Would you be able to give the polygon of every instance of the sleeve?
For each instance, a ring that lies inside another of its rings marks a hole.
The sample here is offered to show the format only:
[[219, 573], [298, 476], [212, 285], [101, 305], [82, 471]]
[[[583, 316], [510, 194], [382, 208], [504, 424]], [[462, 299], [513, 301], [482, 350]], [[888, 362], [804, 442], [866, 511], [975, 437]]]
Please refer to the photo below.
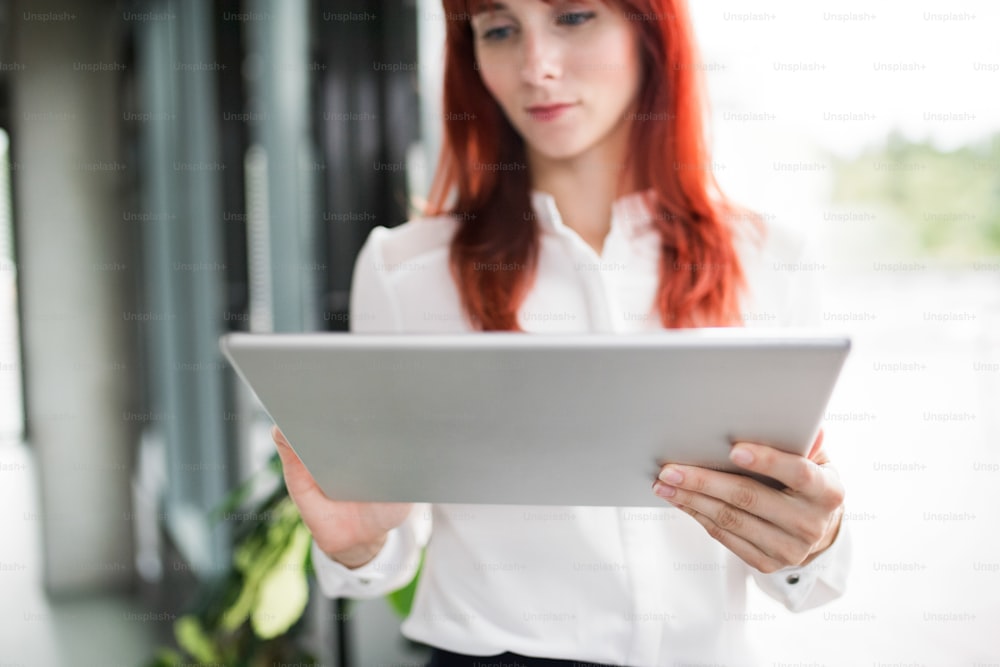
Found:
[[388, 533], [385, 544], [375, 557], [363, 566], [352, 569], [330, 558], [313, 543], [311, 548], [313, 565], [319, 586], [324, 595], [331, 598], [346, 597], [360, 599], [379, 597], [388, 594], [405, 586], [413, 579], [419, 566], [420, 554], [429, 532], [430, 510], [426, 504], [416, 504], [405, 522]]
[[380, 226], [374, 228], [360, 250], [353, 269], [349, 309], [349, 329], [351, 333], [397, 333], [401, 329], [399, 311], [389, 283], [388, 268], [383, 255], [382, 247], [389, 230]]
[[[358, 568], [351, 569], [330, 558], [312, 543], [312, 560], [320, 590], [328, 597], [372, 598], [390, 593], [408, 584], [416, 574], [421, 550], [426, 543], [430, 532], [430, 506], [417, 503], [404, 523], [389, 532], [382, 548], [370, 562]], [[375, 227], [358, 254], [353, 273], [350, 301], [349, 325], [351, 333], [396, 333], [400, 330], [398, 311], [388, 279], [387, 267], [383, 259], [382, 244], [388, 231], [382, 227]]]
[[767, 574], [751, 568], [752, 575], [761, 590], [793, 612], [802, 612], [825, 604], [843, 595], [846, 590], [851, 558], [851, 544], [850, 531], [846, 520], [842, 519], [840, 528], [836, 538], [829, 548], [807, 565], [784, 568], [773, 573]]

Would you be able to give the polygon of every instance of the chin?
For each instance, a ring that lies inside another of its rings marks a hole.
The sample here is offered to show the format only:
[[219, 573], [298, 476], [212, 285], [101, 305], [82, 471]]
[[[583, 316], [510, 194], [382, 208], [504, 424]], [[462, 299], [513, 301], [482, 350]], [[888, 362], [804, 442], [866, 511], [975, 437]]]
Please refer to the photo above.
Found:
[[542, 157], [551, 160], [567, 160], [580, 156], [586, 151], [587, 145], [585, 142], [577, 141], [529, 141], [531, 148]]

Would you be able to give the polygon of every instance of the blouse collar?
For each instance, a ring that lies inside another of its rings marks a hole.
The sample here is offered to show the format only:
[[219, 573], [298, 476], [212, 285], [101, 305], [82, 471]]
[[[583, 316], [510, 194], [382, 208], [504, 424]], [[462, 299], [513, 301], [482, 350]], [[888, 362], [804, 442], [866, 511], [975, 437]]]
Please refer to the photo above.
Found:
[[[620, 197], [612, 203], [611, 226], [619, 228], [629, 236], [634, 236], [651, 228], [653, 215], [649, 202], [655, 200], [655, 190], [651, 188], [644, 191], [636, 191]], [[557, 207], [554, 195], [540, 190], [531, 190], [531, 201], [536, 217], [542, 229], [553, 232], [567, 228]]]

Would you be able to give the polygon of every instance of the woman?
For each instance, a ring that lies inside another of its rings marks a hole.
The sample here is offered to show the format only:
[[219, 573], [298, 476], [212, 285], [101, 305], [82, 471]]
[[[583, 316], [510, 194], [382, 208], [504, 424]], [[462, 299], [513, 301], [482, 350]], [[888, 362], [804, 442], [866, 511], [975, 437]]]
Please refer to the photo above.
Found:
[[[792, 284], [767, 265], [786, 251], [781, 237], [764, 244], [755, 219], [726, 204], [714, 187], [703, 137], [694, 44], [683, 0], [548, 3], [537, 0], [444, 1], [448, 23], [445, 74], [445, 142], [427, 217], [391, 229], [375, 228], [356, 261], [351, 308], [352, 331], [439, 332], [499, 330], [624, 332], [695, 326], [740, 325], [745, 320], [791, 323], [800, 307]], [[650, 491], [664, 498], [663, 510], [579, 507], [433, 506], [336, 502], [326, 499], [275, 428], [289, 490], [314, 538], [313, 554], [321, 587], [330, 596], [375, 597], [405, 585], [415, 573], [421, 547], [433, 529], [411, 614], [403, 624], [403, 634], [436, 648], [430, 665], [559, 664], [671, 665], [689, 663], [741, 664], [748, 659], [743, 637], [745, 588], [747, 576], [792, 610], [820, 605], [843, 592], [847, 558], [846, 534], [839, 532], [844, 492], [817, 438], [808, 459], [747, 442], [733, 446], [733, 463], [781, 480], [787, 488], [779, 492], [746, 477], [686, 466], [666, 465]]]

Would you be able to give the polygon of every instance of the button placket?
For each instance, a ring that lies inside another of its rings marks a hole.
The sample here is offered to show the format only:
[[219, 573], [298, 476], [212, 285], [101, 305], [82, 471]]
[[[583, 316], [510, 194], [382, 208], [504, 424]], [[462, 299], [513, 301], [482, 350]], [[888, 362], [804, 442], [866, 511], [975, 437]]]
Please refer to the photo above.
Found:
[[[602, 299], [603, 286], [600, 271], [595, 272], [589, 271], [586, 267], [593, 264], [600, 265], [601, 259], [587, 243], [573, 230], [563, 223], [554, 199], [551, 195], [539, 192], [534, 195], [533, 202], [544, 226], [558, 236], [573, 262], [582, 285], [588, 309], [590, 329], [595, 332], [608, 332], [608, 306], [606, 296]], [[594, 272], [597, 276], [590, 276]]]
[[623, 283], [621, 276], [613, 274], [619, 267], [607, 268], [620, 261], [627, 266], [630, 262], [629, 245], [641, 217], [646, 211], [638, 194], [629, 195], [615, 202], [612, 207], [610, 228], [600, 255], [575, 231], [563, 222], [553, 196], [541, 191], [533, 191], [532, 202], [541, 226], [560, 237], [563, 244], [576, 266], [585, 295], [591, 330], [602, 333], [622, 332], [626, 330], [616, 290], [621, 289]]
[[621, 291], [626, 283], [624, 279], [625, 275], [632, 266], [632, 258], [630, 252], [630, 245], [631, 241], [624, 229], [617, 224], [617, 219], [613, 219], [611, 230], [605, 243], [605, 256], [602, 263], [601, 284], [607, 305], [607, 320], [610, 331], [622, 333], [627, 330], [624, 319], [624, 312], [622, 306]]
[[[565, 227], [557, 230], [562, 238], [563, 243], [574, 262], [578, 276], [583, 288], [587, 305], [591, 332], [608, 332], [608, 306], [602, 283], [603, 279], [599, 268], [601, 260], [589, 245], [580, 238], [573, 230]], [[598, 266], [596, 271], [590, 267]]]

